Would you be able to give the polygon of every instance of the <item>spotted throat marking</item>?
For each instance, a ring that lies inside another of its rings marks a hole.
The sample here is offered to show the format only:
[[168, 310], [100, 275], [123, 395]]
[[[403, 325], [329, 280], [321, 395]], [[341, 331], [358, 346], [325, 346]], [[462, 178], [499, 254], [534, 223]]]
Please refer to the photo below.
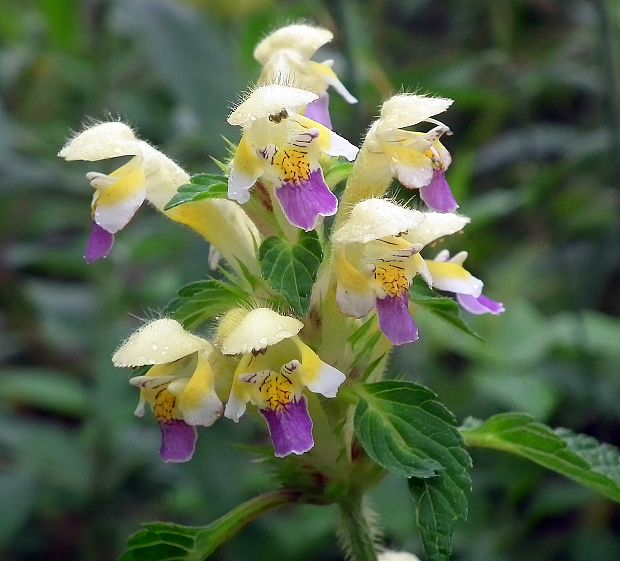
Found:
[[284, 182], [297, 184], [303, 181], [308, 181], [311, 173], [310, 164], [306, 152], [300, 149], [294, 148], [289, 149], [280, 150], [275, 153], [271, 160], [273, 165], [280, 169], [282, 173]]
[[404, 295], [409, 290], [409, 282], [405, 274], [404, 268], [398, 265], [387, 264], [376, 267], [374, 274], [375, 279], [380, 283], [382, 287], [390, 297], [399, 297]]
[[[284, 365], [279, 373], [271, 370], [266, 370], [243, 376], [242, 381], [253, 384], [260, 395], [260, 401], [264, 402], [266, 408], [276, 412], [280, 412], [286, 409], [287, 406], [295, 400], [295, 387], [292, 376], [297, 367], [295, 364], [290, 363]], [[262, 403], [259, 407], [263, 408]]]
[[166, 387], [158, 392], [155, 398], [154, 409], [154, 414], [158, 422], [171, 423], [175, 418], [174, 413], [176, 402], [176, 397], [169, 392]]
[[432, 164], [433, 170], [438, 171], [443, 171], [444, 169], [443, 163], [438, 154], [437, 151], [432, 148], [430, 148], [424, 152], [425, 156], [426, 156], [430, 159]]

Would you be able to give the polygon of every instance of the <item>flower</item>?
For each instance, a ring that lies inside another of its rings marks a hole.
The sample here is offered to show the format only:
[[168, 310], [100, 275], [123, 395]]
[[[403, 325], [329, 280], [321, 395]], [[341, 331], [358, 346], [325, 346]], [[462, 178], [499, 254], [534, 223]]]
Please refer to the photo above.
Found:
[[114, 354], [112, 360], [116, 367], [135, 367], [151, 365], [146, 375], [132, 377], [129, 384], [140, 388], [140, 400], [135, 413], [139, 416], [143, 416], [146, 402], [150, 405], [160, 427], [162, 440], [160, 455], [165, 462], [185, 462], [193, 457], [197, 436], [196, 425], [210, 426], [222, 415], [223, 405], [214, 389], [214, 375], [210, 360], [215, 349], [209, 342], [184, 330], [177, 321], [170, 319], [160, 319], [148, 323], [132, 334]]
[[[444, 174], [451, 162], [450, 154], [440, 142], [441, 135], [449, 133], [448, 127], [431, 117], [442, 112], [452, 104], [452, 100], [409, 94], [400, 94], [392, 97], [383, 104], [380, 116], [369, 129], [347, 186], [342, 203], [350, 206], [365, 198], [382, 196], [395, 176], [408, 189], [419, 189], [420, 196], [430, 209], [440, 212], [454, 212], [458, 207]], [[433, 123], [437, 126], [425, 133], [404, 130], [423, 122]]]
[[278, 314], [269, 308], [257, 308], [250, 311], [234, 310], [224, 317], [218, 328], [222, 354], [242, 356], [235, 372], [231, 392], [224, 412], [225, 416], [237, 422], [244, 413], [248, 402], [257, 406], [267, 423], [277, 457], [305, 453], [313, 447], [312, 423], [304, 393], [305, 388], [329, 398], [335, 397], [339, 387], [345, 380], [345, 375], [337, 369], [326, 364], [297, 335], [304, 326], [298, 319]]
[[96, 172], [87, 173], [87, 178], [95, 191], [92, 202], [92, 230], [85, 255], [86, 261], [90, 263], [107, 256], [114, 242], [114, 235], [127, 225], [145, 199], [174, 221], [187, 225], [205, 237], [234, 268], [238, 267], [237, 260], [241, 261], [250, 270], [259, 270], [256, 258], [256, 248], [260, 242], [260, 236], [256, 227], [240, 206], [226, 199], [203, 200], [184, 204], [169, 210], [164, 210], [166, 205], [175, 194], [180, 186], [189, 183], [190, 177], [186, 172], [169, 158], [146, 142], [137, 138], [130, 127], [120, 122], [104, 122], [89, 127], [69, 140], [58, 154], [68, 161], [78, 160], [96, 161], [125, 156], [132, 156], [128, 162], [108, 175]]
[[499, 315], [505, 311], [504, 305], [500, 302], [494, 301], [482, 294], [483, 282], [470, 273], [462, 266], [468, 255], [464, 250], [451, 257], [447, 250], [443, 250], [432, 260], [425, 260], [432, 278], [433, 286], [437, 289], [455, 293], [458, 301], [462, 308], [475, 315], [486, 314]]
[[327, 60], [321, 63], [311, 60], [318, 49], [333, 39], [333, 35], [329, 30], [305, 24], [293, 24], [278, 29], [264, 38], [255, 48], [254, 57], [264, 67], [258, 84], [265, 85], [278, 83], [284, 78], [296, 87], [316, 93], [319, 98], [306, 105], [305, 116], [331, 129], [332, 127], [329, 111], [329, 97], [327, 90], [330, 85], [349, 103], [357, 103], [357, 99], [350, 94], [332, 69], [334, 60]]
[[349, 217], [332, 236], [334, 247], [334, 268], [337, 280], [336, 295], [339, 308], [344, 314], [358, 318], [365, 316], [375, 307], [379, 318], [380, 329], [395, 346], [418, 340], [418, 330], [409, 312], [408, 301], [409, 288], [416, 274], [420, 274], [428, 284], [432, 286], [432, 279], [426, 261], [418, 254], [424, 246], [441, 237], [452, 234], [463, 228], [470, 219], [455, 214], [425, 213], [405, 208], [384, 199], [368, 199], [355, 205]]
[[324, 126], [298, 113], [301, 108], [317, 98], [316, 94], [296, 88], [276, 85], [257, 87], [231, 114], [228, 119], [229, 124], [243, 127], [243, 134], [232, 163], [229, 181], [229, 197], [241, 203], [249, 201], [251, 188], [258, 178], [273, 191], [290, 224], [308, 231], [314, 229], [319, 216], [328, 216], [336, 213], [338, 201], [325, 183], [319, 161], [322, 152], [332, 156], [343, 156], [350, 160], [354, 159], [358, 151], [356, 147]]

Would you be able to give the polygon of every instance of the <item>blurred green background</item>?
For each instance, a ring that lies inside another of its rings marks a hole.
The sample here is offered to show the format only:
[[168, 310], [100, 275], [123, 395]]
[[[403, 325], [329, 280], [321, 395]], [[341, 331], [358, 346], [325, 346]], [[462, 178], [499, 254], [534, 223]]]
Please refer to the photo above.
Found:
[[[182, 284], [207, 275], [207, 249], [199, 237], [144, 208], [120, 236], [109, 259], [88, 267], [82, 257], [88, 234], [90, 190], [83, 173], [108, 170], [104, 164], [64, 163], [55, 157], [66, 136], [88, 119], [123, 118], [192, 173], [214, 169], [211, 158], [225, 155], [221, 134], [237, 142], [238, 132], [224, 123], [230, 106], [260, 71], [251, 56], [254, 43], [269, 29], [304, 18], [334, 30], [336, 38], [317, 59], [335, 58], [341, 79], [362, 102], [351, 107], [332, 95], [334, 127], [354, 143], [361, 139], [381, 100], [403, 88], [455, 98], [454, 107], [442, 118], [456, 133], [445, 142], [456, 160], [448, 174], [462, 211], [474, 220], [451, 249], [470, 249], [469, 269], [485, 280], [487, 295], [505, 302], [508, 312], [501, 318], [472, 317], [470, 323], [486, 340], [481, 344], [420, 311], [421, 341], [396, 353], [391, 370], [431, 386], [460, 419], [514, 409], [531, 412], [539, 419], [620, 445], [620, 230], [618, 221], [620, 174], [620, 96], [619, 55], [620, 3], [614, 0], [290, 0], [0, 0], [0, 558], [7, 561], [113, 560], [140, 521], [158, 519], [193, 524], [207, 523], [239, 502], [271, 487], [270, 474], [237, 445], [263, 441], [266, 433], [259, 424], [221, 422], [202, 432], [195, 461], [185, 465], [164, 465], [157, 456], [159, 435], [155, 422], [131, 416], [138, 396], [126, 383], [130, 373], [114, 369], [109, 358], [117, 344], [145, 318], [155, 317]], [[617, 561], [620, 557], [620, 508], [522, 460], [476, 450], [470, 523], [458, 527], [454, 559], [484, 561]], [[309, 506], [274, 514], [256, 523], [215, 554], [216, 560], [340, 560], [334, 533], [336, 510]], [[404, 484], [387, 478], [373, 495], [384, 522], [386, 543], [422, 554]]]

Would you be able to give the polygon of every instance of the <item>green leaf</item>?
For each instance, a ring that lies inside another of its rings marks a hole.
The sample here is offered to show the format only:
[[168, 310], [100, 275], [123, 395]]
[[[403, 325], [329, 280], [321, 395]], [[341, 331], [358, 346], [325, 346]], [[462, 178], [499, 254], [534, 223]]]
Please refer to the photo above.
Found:
[[259, 251], [259, 259], [261, 263], [261, 271], [263, 276], [275, 290], [281, 293], [294, 311], [302, 316], [307, 314], [309, 307], [312, 289], [323, 255], [322, 248], [316, 231], [306, 232], [300, 231], [297, 243], [292, 245], [283, 239], [275, 237], [267, 238], [261, 245]]
[[360, 400], [354, 419], [355, 432], [368, 455], [380, 465], [401, 476], [410, 477], [409, 484], [417, 508], [417, 522], [427, 555], [433, 561], [448, 560], [451, 550], [451, 537], [456, 522], [467, 517], [468, 497], [471, 490], [471, 461], [457, 428], [455, 419], [431, 390], [417, 384], [403, 381], [385, 381], [357, 387]]
[[523, 457], [573, 480], [613, 500], [620, 502], [620, 450], [610, 445], [600, 443], [592, 437], [572, 433], [566, 429], [553, 429], [537, 421], [529, 415], [520, 413], [506, 413], [493, 416], [484, 422], [474, 419], [468, 420], [461, 430], [468, 446], [489, 448], [507, 452]]
[[298, 493], [290, 491], [280, 491], [257, 497], [242, 504], [207, 526], [191, 527], [168, 523], [156, 522], [143, 524], [143, 529], [129, 537], [126, 550], [119, 561], [201, 561], [209, 557], [221, 544], [229, 539], [249, 523], [264, 513], [286, 504], [297, 502], [300, 497]]
[[0, 382], [0, 398], [5, 402], [13, 402], [17, 404], [25, 405], [69, 416], [80, 416], [86, 412], [88, 396], [85, 387], [77, 381], [70, 378], [63, 374], [50, 370], [35, 368], [16, 368], [4, 370]]
[[332, 190], [340, 183], [347, 180], [353, 168], [353, 164], [349, 162], [344, 162], [331, 166], [325, 173], [325, 181]]
[[416, 523], [422, 539], [426, 555], [432, 561], [447, 561], [450, 557], [452, 549], [452, 536], [456, 523], [460, 520], [466, 520], [468, 508], [468, 498], [471, 488], [471, 481], [468, 474], [455, 481], [447, 471], [436, 477], [424, 479], [414, 478], [409, 479], [409, 488], [416, 504]]
[[424, 386], [404, 381], [384, 381], [376, 383], [356, 386], [356, 390], [360, 398], [354, 419], [355, 431], [365, 450], [373, 460], [388, 470], [405, 477], [420, 477], [424, 478], [437, 476], [455, 461], [454, 451], [465, 469], [469, 464], [469, 458], [463, 447], [463, 443], [456, 427], [454, 416], [437, 400], [437, 395]]
[[231, 284], [214, 279], [209, 279], [188, 284], [179, 290], [178, 297], [168, 305], [167, 313], [184, 325], [188, 329], [193, 329], [203, 324], [215, 316], [224, 313], [234, 307], [245, 305], [249, 302], [249, 295], [240, 288]]
[[427, 309], [437, 316], [443, 319], [462, 331], [480, 340], [482, 338], [472, 330], [463, 319], [460, 307], [452, 298], [441, 296], [436, 293], [421, 282], [417, 281], [411, 285], [409, 292], [410, 299], [416, 304]]
[[198, 174], [190, 178], [190, 184], [183, 185], [178, 188], [177, 192], [169, 202], [165, 205], [165, 210], [169, 210], [182, 204], [207, 199], [212, 199], [227, 198], [228, 194], [227, 177], [213, 174]]

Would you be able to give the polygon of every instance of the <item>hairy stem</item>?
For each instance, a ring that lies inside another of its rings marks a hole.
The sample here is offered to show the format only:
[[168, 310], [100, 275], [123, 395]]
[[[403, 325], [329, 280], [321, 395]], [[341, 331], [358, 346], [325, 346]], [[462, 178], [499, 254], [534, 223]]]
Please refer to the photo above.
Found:
[[281, 490], [254, 498], [238, 506], [199, 532], [196, 537], [196, 544], [192, 559], [199, 560], [204, 560], [218, 547], [237, 533], [248, 524], [264, 514], [285, 505], [299, 502], [302, 498], [300, 492], [288, 490]]
[[341, 526], [339, 535], [342, 547], [349, 561], [377, 561], [377, 552], [378, 530], [375, 523], [375, 515], [368, 506], [361, 492], [356, 491], [340, 503], [341, 521]]

